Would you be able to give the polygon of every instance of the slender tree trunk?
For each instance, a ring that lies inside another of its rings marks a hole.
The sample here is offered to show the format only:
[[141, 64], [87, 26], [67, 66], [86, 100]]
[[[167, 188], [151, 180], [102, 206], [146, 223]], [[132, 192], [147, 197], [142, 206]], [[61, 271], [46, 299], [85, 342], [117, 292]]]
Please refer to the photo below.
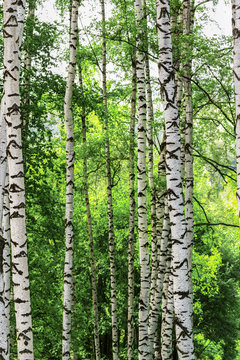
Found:
[[[83, 143], [85, 148], [84, 150], [83, 167], [84, 185], [85, 201], [87, 214], [88, 224], [89, 246], [90, 255], [91, 273], [92, 294], [94, 314], [94, 336], [95, 348], [96, 360], [100, 360], [101, 358], [100, 350], [99, 327], [98, 306], [97, 287], [96, 272], [94, 250], [94, 246], [92, 230], [92, 222], [90, 206], [89, 201], [88, 189], [87, 156], [87, 143], [86, 128], [86, 124], [85, 111], [83, 106], [82, 111], [82, 129]], [[83, 86], [82, 77], [81, 67], [79, 65], [79, 80], [81, 89], [83, 90]]]
[[5, 111], [6, 113], [5, 99], [4, 94], [3, 94], [1, 102], [0, 117], [0, 236], [3, 236], [2, 227], [3, 207], [4, 195], [5, 177], [6, 179], [7, 162], [6, 145], [7, 139], [6, 134], [6, 130]]
[[148, 233], [147, 214], [147, 205], [146, 190], [147, 186], [146, 165], [146, 105], [145, 82], [145, 76], [144, 72], [145, 62], [145, 55], [139, 49], [144, 48], [144, 39], [142, 26], [143, 18], [143, 13], [142, 2], [139, 0], [134, 0], [135, 8], [137, 28], [137, 70], [138, 102], [138, 184], [138, 222], [139, 242], [140, 264], [140, 287], [139, 310], [139, 360], [143, 360], [148, 359], [149, 354], [148, 333], [148, 323], [149, 313], [148, 309], [149, 301], [150, 277], [150, 270]]
[[134, 254], [135, 236], [134, 232], [135, 228], [135, 186], [134, 188], [135, 180], [134, 162], [135, 144], [135, 130], [136, 108], [136, 86], [137, 82], [136, 73], [136, 53], [132, 57], [132, 87], [131, 110], [130, 135], [129, 164], [129, 196], [130, 200], [129, 223], [128, 252], [128, 360], [134, 360]]
[[10, 222], [9, 199], [9, 193], [8, 189], [9, 187], [9, 183], [8, 172], [6, 176], [4, 196], [3, 215], [3, 236], [4, 240], [3, 259], [3, 269], [4, 291], [4, 296], [5, 316], [6, 320], [5, 324], [5, 328], [7, 343], [7, 349], [6, 354], [4, 360], [10, 360], [10, 281], [11, 265], [10, 242]]
[[4, 283], [3, 262], [3, 255], [5, 243], [4, 239], [0, 234], [0, 359], [5, 360], [7, 355], [7, 346], [6, 319], [5, 305], [4, 292]]
[[165, 198], [166, 189], [165, 184], [166, 171], [165, 166], [165, 134], [161, 146], [161, 152], [159, 162], [158, 177], [159, 175], [159, 185], [157, 193], [157, 202], [156, 206], [157, 222], [157, 264], [155, 286], [154, 296], [151, 302], [150, 309], [148, 335], [149, 333], [149, 358], [153, 359], [154, 340], [157, 330], [160, 310], [160, 306], [162, 297], [162, 291], [164, 275], [165, 271], [166, 257], [167, 237], [165, 235], [165, 217], [168, 216], [168, 211]]
[[163, 360], [173, 360], [173, 326], [174, 314], [173, 291], [173, 278], [171, 272], [171, 260], [170, 263], [167, 267], [166, 274], [165, 285], [163, 289], [162, 315], [161, 343], [162, 345], [161, 351], [162, 357]]
[[9, 189], [10, 211], [10, 219], [12, 250], [12, 277], [14, 292], [14, 297], [16, 320], [18, 355], [18, 360], [30, 360], [34, 359], [33, 348], [33, 341], [29, 282], [28, 265], [26, 227], [25, 200], [25, 195], [24, 174], [22, 148], [21, 133], [20, 100], [19, 84], [20, 64], [20, 53], [22, 38], [25, 8], [25, 1], [18, 2], [11, 0], [6, 0], [4, 3], [4, 64], [5, 74], [4, 83], [6, 107], [7, 141], [7, 152], [9, 171]]
[[[28, 45], [27, 47], [24, 54], [24, 91], [25, 89], [24, 97], [23, 101], [26, 106], [27, 107], [30, 103], [30, 84], [31, 80], [32, 62], [32, 58], [31, 51]], [[34, 21], [36, 6], [36, 0], [29, 2], [28, 9], [27, 19], [26, 20], [30, 29], [31, 30], [26, 33], [27, 38], [31, 39], [33, 35], [34, 25]], [[28, 124], [29, 110], [30, 109], [25, 109], [25, 113], [23, 117], [23, 131], [24, 129], [23, 139], [26, 132], [26, 125]]]
[[236, 148], [237, 170], [237, 196], [239, 215], [239, 223], [240, 221], [240, 8], [239, 4], [237, 0], [232, 0], [232, 22], [233, 44], [233, 72], [234, 76], [235, 96], [235, 101], [236, 123]]
[[62, 360], [70, 360], [71, 327], [71, 316], [72, 294], [73, 261], [73, 243], [74, 239], [73, 222], [73, 199], [74, 177], [74, 124], [72, 112], [72, 97], [74, 82], [76, 62], [76, 56], [78, 29], [78, 8], [79, 4], [78, 0], [73, 0], [71, 8], [70, 25], [70, 36], [69, 41], [70, 57], [69, 62], [67, 83], [64, 104], [64, 110], [66, 125], [67, 140], [66, 141], [66, 159], [67, 163], [66, 180], [66, 202], [65, 225], [66, 248], [65, 253], [64, 276], [63, 324], [62, 345]]
[[188, 255], [186, 236], [186, 228], [184, 216], [182, 187], [180, 163], [180, 140], [179, 119], [178, 110], [176, 102], [176, 96], [172, 57], [172, 51], [169, 4], [167, 0], [156, 0], [157, 10], [157, 24], [159, 55], [159, 78], [164, 111], [166, 134], [166, 173], [169, 211], [171, 227], [173, 263], [173, 289], [177, 346], [179, 360], [185, 359], [194, 360], [194, 355], [193, 334], [191, 317], [192, 313], [192, 307], [188, 277], [189, 270]]
[[[189, 274], [189, 281], [191, 301], [193, 301], [192, 276], [192, 258], [193, 236], [193, 167], [193, 156], [192, 152], [193, 140], [193, 116], [192, 93], [191, 75], [192, 69], [192, 63], [190, 59], [184, 66], [184, 85], [186, 101], [186, 111], [185, 134], [185, 167], [186, 171], [185, 182], [185, 214], [187, 231], [186, 232], [186, 236], [188, 252]], [[193, 22], [192, 15], [193, 15], [192, 8], [192, 0], [184, 0], [183, 5], [183, 34], [186, 38], [186, 42], [185, 46], [186, 52], [185, 51], [186, 56], [189, 56], [188, 52], [192, 50], [191, 42], [189, 41], [189, 37], [191, 34], [191, 27]]]
[[[146, 2], [147, 1], [143, 0], [143, 6], [145, 25], [145, 49], [146, 53], [145, 58], [145, 67], [146, 89], [147, 115], [147, 129], [148, 151], [148, 176], [149, 184], [151, 195], [151, 258], [152, 262], [150, 290], [149, 313], [148, 341], [149, 343], [149, 355], [152, 359], [154, 348], [154, 340], [158, 322], [159, 308], [156, 308], [155, 297], [157, 277], [158, 262], [157, 249], [157, 237], [156, 220], [157, 222], [156, 213], [156, 194], [154, 185], [153, 170], [153, 133], [152, 128], [154, 119], [153, 108], [152, 95], [151, 82], [149, 60], [148, 55], [148, 46], [147, 23]], [[156, 316], [152, 315], [156, 313]]]
[[109, 245], [110, 267], [110, 275], [111, 297], [111, 306], [112, 328], [112, 346], [113, 360], [118, 360], [118, 333], [117, 314], [116, 281], [115, 251], [114, 236], [113, 218], [112, 195], [111, 169], [110, 158], [109, 134], [108, 125], [107, 93], [106, 65], [106, 40], [105, 31], [106, 33], [105, 24], [105, 5], [104, 0], [101, 0], [102, 22], [102, 72], [103, 94], [103, 104], [105, 112], [105, 147], [106, 161], [107, 183], [107, 190], [108, 212], [108, 229]]

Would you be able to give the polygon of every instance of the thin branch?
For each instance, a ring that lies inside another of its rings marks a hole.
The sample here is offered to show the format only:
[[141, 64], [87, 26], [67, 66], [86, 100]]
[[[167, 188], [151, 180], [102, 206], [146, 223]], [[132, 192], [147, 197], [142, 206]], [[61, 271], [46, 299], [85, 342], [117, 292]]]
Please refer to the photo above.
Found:
[[239, 225], [230, 224], [221, 222], [217, 223], [197, 223], [193, 225], [196, 226], [225, 226], [230, 227], [239, 228]]
[[207, 223], [211, 223], [210, 222], [207, 215], [205, 210], [203, 206], [197, 198], [193, 196], [194, 201], [195, 200], [202, 210], [204, 214], [207, 221]]
[[96, 60], [96, 63], [101, 73], [102, 73], [102, 69], [101, 68], [96, 54], [94, 50], [90, 40], [87, 32], [82, 22], [80, 14], [78, 16], [83, 30], [86, 36], [90, 47]]

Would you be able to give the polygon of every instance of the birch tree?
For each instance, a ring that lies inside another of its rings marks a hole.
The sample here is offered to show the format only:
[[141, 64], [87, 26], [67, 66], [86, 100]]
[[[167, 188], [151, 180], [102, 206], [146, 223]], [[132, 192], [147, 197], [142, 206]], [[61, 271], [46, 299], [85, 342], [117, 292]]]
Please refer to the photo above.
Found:
[[5, 319], [5, 329], [7, 345], [7, 349], [4, 360], [10, 360], [10, 285], [11, 262], [10, 245], [10, 221], [9, 198], [9, 177], [7, 172], [6, 174], [3, 209], [3, 237], [4, 241], [3, 258], [3, 270], [4, 292], [4, 297]]
[[22, 148], [21, 132], [20, 96], [19, 89], [20, 61], [20, 53], [22, 41], [25, 7], [25, 1], [17, 2], [10, 0], [6, 0], [4, 4], [4, 70], [5, 74], [4, 79], [6, 110], [7, 138], [7, 154], [9, 170], [9, 189], [10, 211], [10, 219], [12, 250], [12, 277], [14, 292], [18, 353], [18, 360], [30, 360], [34, 359], [32, 325], [29, 283], [26, 227], [25, 202], [25, 195], [24, 174]]
[[234, 77], [235, 97], [235, 103], [236, 125], [235, 124], [236, 131], [236, 142], [237, 176], [237, 196], [239, 216], [239, 222], [240, 220], [240, 3], [236, 0], [232, 0], [232, 22], [233, 44], [233, 73]]
[[146, 105], [145, 82], [145, 72], [144, 74], [145, 62], [144, 53], [139, 50], [144, 48], [144, 41], [142, 25], [143, 19], [143, 12], [142, 1], [138, 0], [134, 1], [136, 18], [137, 30], [137, 80], [138, 116], [138, 162], [137, 166], [138, 170], [138, 223], [139, 243], [140, 265], [140, 287], [139, 310], [139, 360], [143, 360], [148, 358], [149, 349], [148, 342], [148, 320], [149, 314], [148, 310], [149, 300], [150, 276], [150, 269], [148, 233], [147, 214], [147, 205], [146, 190], [147, 186], [146, 165]]
[[167, 0], [162, 1], [156, 0], [157, 12], [157, 25], [159, 56], [159, 79], [164, 112], [166, 135], [166, 172], [169, 212], [171, 227], [173, 266], [173, 288], [175, 319], [175, 324], [178, 356], [179, 360], [186, 359], [194, 359], [194, 353], [192, 323], [191, 319], [192, 307], [188, 277], [189, 269], [188, 253], [186, 237], [186, 228], [184, 216], [182, 187], [180, 163], [180, 140], [179, 119], [178, 110], [176, 102], [176, 93], [172, 57], [172, 48], [170, 22], [170, 13], [169, 4]]
[[108, 119], [107, 96], [107, 84], [106, 67], [107, 63], [106, 56], [106, 37], [105, 14], [105, 1], [101, 0], [102, 26], [102, 81], [103, 95], [104, 117], [105, 143], [106, 170], [107, 176], [107, 191], [108, 213], [108, 232], [109, 246], [110, 268], [110, 277], [111, 299], [111, 308], [112, 330], [112, 346], [113, 360], [118, 360], [118, 334], [117, 311], [117, 305], [116, 282], [116, 277], [115, 254], [114, 234], [113, 217], [112, 194], [111, 166], [110, 159], [110, 149], [109, 140]]
[[193, 142], [193, 115], [192, 94], [192, 90], [191, 77], [192, 67], [191, 56], [187, 53], [192, 50], [191, 42], [190, 40], [192, 20], [192, 4], [191, 0], [184, 0], [183, 5], [183, 34], [186, 39], [185, 49], [184, 82], [186, 109], [185, 134], [185, 167], [186, 171], [185, 184], [185, 206], [186, 228], [187, 226], [186, 236], [188, 251], [189, 270], [190, 294], [192, 298], [192, 257], [193, 235], [193, 156], [192, 152]]
[[[84, 189], [85, 200], [87, 215], [88, 225], [89, 247], [90, 254], [91, 274], [92, 293], [92, 297], [94, 313], [94, 336], [95, 350], [96, 360], [100, 360], [101, 358], [100, 346], [99, 331], [99, 325], [98, 306], [97, 285], [96, 272], [94, 251], [94, 247], [92, 227], [92, 219], [90, 205], [89, 201], [88, 182], [88, 173], [87, 150], [87, 144], [86, 125], [86, 121], [85, 110], [83, 106], [81, 115], [82, 121], [82, 130], [83, 144], [85, 148], [84, 151], [83, 165]], [[82, 73], [81, 66], [79, 66], [79, 80], [80, 86], [83, 92], [83, 88]]]
[[134, 170], [135, 166], [134, 156], [135, 152], [135, 131], [136, 109], [136, 93], [137, 89], [136, 87], [137, 83], [136, 74], [136, 55], [134, 50], [134, 54], [132, 56], [132, 83], [131, 106], [130, 138], [129, 155], [129, 196], [130, 200], [129, 217], [129, 225], [128, 248], [128, 360], [133, 360], [134, 358], [134, 316], [134, 255], [135, 233], [134, 234], [135, 226], [135, 172]]
[[64, 112], [66, 124], [66, 159], [67, 163], [66, 180], [66, 199], [65, 222], [65, 230], [66, 248], [65, 253], [64, 276], [63, 324], [62, 345], [62, 359], [66, 360], [70, 359], [71, 322], [72, 291], [73, 271], [73, 242], [74, 238], [73, 225], [73, 199], [74, 177], [74, 124], [72, 110], [72, 97], [74, 82], [76, 62], [77, 39], [78, 33], [78, 8], [79, 4], [78, 0], [73, 0], [71, 5], [70, 28], [69, 46], [70, 56], [68, 68], [68, 74], [64, 104]]

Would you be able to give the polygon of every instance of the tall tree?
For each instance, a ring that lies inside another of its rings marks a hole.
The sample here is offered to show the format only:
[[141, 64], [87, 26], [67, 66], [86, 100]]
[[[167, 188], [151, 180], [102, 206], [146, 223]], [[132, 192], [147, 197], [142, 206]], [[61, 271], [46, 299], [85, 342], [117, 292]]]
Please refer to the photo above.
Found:
[[111, 306], [112, 328], [112, 346], [113, 360], [118, 360], [118, 334], [117, 311], [117, 305], [116, 282], [116, 274], [115, 255], [114, 232], [113, 220], [112, 189], [111, 169], [110, 156], [109, 134], [108, 121], [108, 115], [107, 92], [107, 76], [106, 67], [107, 63], [106, 56], [106, 35], [105, 12], [105, 1], [101, 0], [102, 26], [102, 81], [103, 95], [104, 117], [105, 143], [106, 170], [107, 176], [107, 191], [108, 213], [108, 232], [109, 246], [110, 268], [110, 276], [111, 298]]
[[236, 124], [235, 126], [236, 130], [236, 145], [237, 167], [237, 196], [239, 215], [239, 222], [240, 220], [240, 6], [237, 0], [232, 0], [232, 22], [233, 44], [233, 62], [234, 60], [233, 67], [234, 80], [235, 92], [235, 102]]
[[[83, 176], [84, 180], [83, 181], [85, 200], [87, 216], [88, 224], [89, 247], [90, 255], [91, 273], [92, 295], [94, 314], [94, 332], [95, 352], [96, 360], [100, 360], [101, 358], [100, 346], [99, 331], [99, 326], [98, 305], [97, 286], [96, 271], [94, 251], [94, 243], [92, 227], [92, 219], [90, 205], [89, 201], [88, 180], [88, 173], [87, 150], [87, 140], [86, 119], [85, 110], [83, 104], [81, 117], [82, 119], [82, 135], [84, 148], [83, 169]], [[79, 81], [82, 92], [83, 92], [82, 70], [79, 64]]]
[[10, 222], [9, 199], [9, 177], [7, 172], [6, 174], [3, 209], [3, 236], [4, 240], [3, 259], [3, 269], [4, 291], [4, 296], [5, 318], [5, 329], [7, 345], [7, 349], [4, 360], [10, 360], [10, 296], [11, 284], [10, 280], [11, 266], [10, 241]]
[[14, 292], [14, 299], [16, 319], [17, 338], [18, 348], [18, 360], [34, 360], [32, 324], [30, 298], [27, 248], [26, 224], [25, 205], [25, 191], [21, 131], [20, 95], [19, 91], [20, 57], [24, 21], [25, 7], [25, 1], [18, 2], [11, 0], [6, 0], [4, 4], [4, 70], [5, 74], [4, 79], [6, 110], [7, 138], [7, 154], [9, 170], [9, 189], [10, 211], [10, 220], [12, 247], [12, 277]]
[[142, 2], [141, 0], [135, 0], [134, 4], [135, 6], [136, 21], [137, 27], [137, 58], [137, 82], [138, 114], [138, 162], [137, 166], [138, 170], [138, 224], [139, 242], [140, 264], [140, 287], [139, 310], [139, 360], [143, 360], [148, 358], [149, 347], [148, 344], [148, 321], [149, 313], [148, 309], [149, 303], [150, 273], [150, 267], [148, 234], [147, 211], [147, 201], [146, 192], [147, 186], [146, 163], [146, 104], [145, 81], [145, 59], [143, 50], [144, 48], [144, 30], [142, 25], [144, 17]]
[[64, 104], [64, 112], [66, 124], [66, 159], [67, 163], [66, 180], [66, 199], [65, 222], [65, 231], [66, 245], [64, 271], [64, 288], [63, 321], [62, 350], [62, 359], [66, 360], [70, 359], [71, 322], [72, 291], [73, 273], [73, 243], [74, 239], [73, 222], [73, 199], [74, 177], [74, 123], [72, 111], [72, 98], [74, 82], [76, 63], [77, 38], [78, 36], [78, 12], [79, 0], [73, 0], [71, 5], [69, 47], [70, 55], [68, 69], [68, 74]]
[[135, 136], [136, 108], [136, 87], [137, 83], [136, 74], [136, 57], [135, 50], [133, 50], [132, 61], [132, 82], [131, 105], [130, 137], [129, 156], [129, 196], [130, 200], [129, 219], [129, 225], [128, 248], [128, 360], [134, 360], [134, 255], [135, 233], [135, 163], [134, 159], [135, 151]]
[[191, 81], [192, 71], [192, 65], [191, 54], [192, 50], [191, 39], [191, 33], [193, 20], [192, 17], [193, 13], [192, 8], [193, 5], [191, 0], [184, 0], [183, 5], [183, 34], [185, 38], [184, 50], [184, 55], [185, 59], [182, 60], [186, 63], [183, 65], [184, 71], [184, 84], [186, 109], [185, 132], [185, 169], [186, 173], [185, 182], [185, 209], [186, 225], [187, 229], [186, 236], [188, 251], [189, 273], [190, 291], [190, 295], [192, 298], [192, 257], [193, 235], [193, 152], [193, 115], [192, 92], [192, 85]]
[[171, 226], [172, 248], [172, 253], [173, 259], [172, 263], [173, 273], [173, 288], [175, 319], [175, 324], [177, 343], [178, 358], [181, 360], [186, 358], [190, 360], [194, 358], [193, 334], [191, 317], [192, 311], [192, 307], [188, 277], [189, 269], [188, 252], [186, 238], [186, 228], [184, 216], [180, 158], [180, 140], [179, 117], [176, 101], [176, 92], [173, 67], [172, 52], [172, 46], [170, 22], [170, 10], [168, 0], [164, 1], [156, 0], [157, 12], [157, 25], [159, 58], [159, 79], [164, 112], [166, 135], [166, 172], [169, 214]]

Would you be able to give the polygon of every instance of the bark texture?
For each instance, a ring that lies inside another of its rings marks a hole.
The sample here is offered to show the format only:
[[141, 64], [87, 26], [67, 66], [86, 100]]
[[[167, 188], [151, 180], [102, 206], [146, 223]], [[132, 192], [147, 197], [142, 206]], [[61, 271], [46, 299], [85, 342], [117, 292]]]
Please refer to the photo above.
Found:
[[5, 324], [5, 328], [7, 343], [7, 349], [4, 360], [10, 360], [10, 281], [11, 265], [10, 242], [10, 220], [9, 197], [9, 190], [8, 192], [9, 184], [9, 180], [8, 173], [6, 173], [5, 189], [4, 193], [3, 216], [3, 236], [4, 240], [3, 259], [3, 269], [4, 291], [4, 296], [5, 316], [6, 320]]
[[186, 41], [184, 54], [185, 58], [184, 73], [184, 83], [185, 97], [186, 109], [185, 132], [185, 215], [187, 231], [186, 232], [186, 238], [188, 250], [189, 277], [189, 281], [191, 301], [193, 296], [192, 291], [192, 258], [193, 236], [193, 166], [193, 156], [192, 152], [193, 140], [193, 115], [192, 92], [191, 76], [192, 70], [192, 63], [191, 58], [189, 55], [189, 50], [192, 51], [192, 47], [191, 45], [190, 38], [193, 20], [192, 17], [193, 14], [192, 9], [192, 0], [184, 0], [183, 5], [183, 35], [185, 35]]
[[168, 0], [156, 0], [157, 10], [157, 24], [159, 55], [159, 79], [164, 112], [166, 135], [166, 172], [168, 200], [172, 242], [172, 251], [173, 259], [172, 263], [173, 277], [173, 290], [175, 317], [175, 322], [178, 356], [179, 360], [185, 359], [194, 360], [194, 353], [192, 323], [191, 319], [192, 307], [188, 277], [189, 269], [188, 252], [186, 238], [186, 228], [184, 216], [182, 187], [180, 163], [180, 135], [178, 110], [176, 102], [176, 90], [174, 76], [172, 57], [172, 47], [170, 23], [170, 12]]
[[24, 21], [25, 7], [25, 1], [21, 1], [5, 0], [4, 6], [4, 82], [6, 109], [7, 139], [7, 154], [9, 170], [9, 190], [10, 212], [10, 219], [12, 250], [12, 277], [14, 292], [14, 298], [16, 321], [18, 356], [18, 360], [34, 360], [33, 347], [32, 320], [31, 315], [30, 294], [28, 266], [25, 205], [25, 195], [24, 174], [22, 148], [21, 133], [20, 99], [19, 84], [20, 62], [20, 54]]
[[3, 236], [2, 224], [3, 212], [4, 191], [5, 182], [7, 166], [6, 144], [7, 140], [6, 133], [6, 127], [5, 114], [6, 110], [5, 99], [4, 93], [1, 100], [0, 119], [0, 236]]
[[236, 124], [236, 141], [237, 173], [237, 196], [239, 215], [239, 223], [240, 221], [240, 3], [236, 0], [232, 0], [232, 22], [233, 44], [233, 73], [234, 77], [235, 95], [235, 102]]
[[137, 166], [138, 170], [138, 223], [139, 243], [140, 265], [140, 287], [139, 310], [139, 360], [143, 360], [147, 359], [149, 355], [148, 336], [148, 324], [149, 312], [148, 308], [149, 302], [150, 278], [150, 269], [148, 233], [147, 214], [147, 201], [146, 192], [147, 186], [146, 163], [146, 105], [145, 82], [145, 75], [144, 71], [145, 65], [145, 60], [144, 53], [138, 49], [144, 48], [144, 39], [142, 23], [143, 23], [143, 9], [141, 0], [134, 0], [137, 28], [137, 68], [138, 120], [138, 162]]
[[73, 265], [73, 243], [74, 239], [73, 222], [73, 201], [74, 179], [74, 124], [72, 110], [72, 97], [74, 82], [76, 63], [77, 35], [78, 37], [78, 7], [79, 5], [78, 0], [73, 0], [71, 8], [70, 27], [70, 33], [69, 44], [70, 54], [67, 83], [64, 104], [64, 112], [66, 124], [66, 132], [67, 136], [66, 143], [66, 159], [67, 163], [66, 180], [66, 199], [65, 222], [65, 236], [66, 246], [65, 253], [64, 276], [63, 324], [62, 343], [62, 360], [70, 360], [71, 325], [72, 297]]
[[131, 107], [130, 137], [129, 160], [129, 197], [130, 201], [129, 216], [129, 225], [128, 248], [128, 360], [134, 360], [134, 255], [135, 235], [134, 231], [135, 229], [135, 186], [134, 188], [135, 180], [134, 162], [135, 144], [135, 130], [136, 108], [136, 87], [137, 83], [136, 74], [136, 58], [135, 53], [132, 57], [132, 84]]
[[115, 254], [114, 234], [113, 217], [112, 194], [111, 168], [110, 159], [109, 133], [108, 128], [108, 120], [107, 97], [107, 89], [106, 66], [106, 41], [105, 14], [105, 4], [104, 0], [101, 0], [102, 22], [102, 73], [103, 95], [103, 104], [105, 112], [105, 120], [104, 124], [105, 132], [105, 149], [106, 161], [107, 183], [107, 191], [108, 213], [108, 229], [109, 245], [110, 267], [110, 275], [111, 297], [111, 306], [112, 328], [112, 344], [113, 360], [118, 360], [118, 335], [117, 312], [116, 283], [116, 277]]

